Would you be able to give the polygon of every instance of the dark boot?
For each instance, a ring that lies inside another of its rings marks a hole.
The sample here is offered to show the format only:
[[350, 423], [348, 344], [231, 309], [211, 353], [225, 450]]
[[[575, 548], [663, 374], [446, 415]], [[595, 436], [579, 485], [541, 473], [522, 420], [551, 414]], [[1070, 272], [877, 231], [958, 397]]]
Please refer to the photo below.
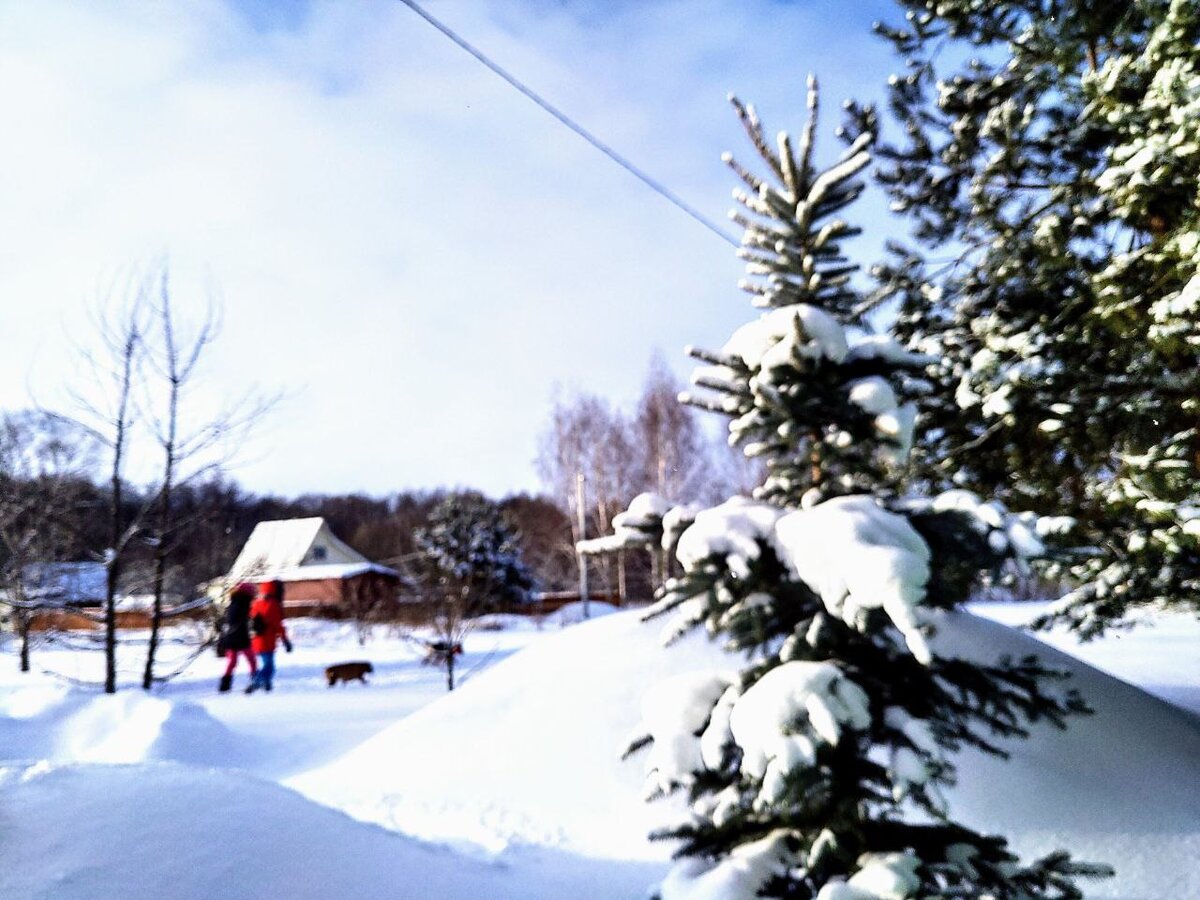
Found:
[[230, 691], [233, 677], [232, 674], [223, 675], [220, 680], [218, 690], [221, 694]]
[[247, 694], [251, 694], [256, 690], [258, 686], [256, 682], [252, 680], [250, 684], [246, 687], [245, 692]]

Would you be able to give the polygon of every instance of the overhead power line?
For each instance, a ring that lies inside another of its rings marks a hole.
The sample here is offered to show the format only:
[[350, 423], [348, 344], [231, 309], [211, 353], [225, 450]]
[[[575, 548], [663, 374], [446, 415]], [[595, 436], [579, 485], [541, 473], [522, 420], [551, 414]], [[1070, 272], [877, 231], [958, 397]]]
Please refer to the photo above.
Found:
[[527, 98], [661, 196], [710, 231], [734, 246], [739, 246], [738, 241], [660, 182], [636, 166], [567, 115], [542, 97], [480, 51], [443, 23], [431, 15], [414, 0], [398, 0], [446, 37]]

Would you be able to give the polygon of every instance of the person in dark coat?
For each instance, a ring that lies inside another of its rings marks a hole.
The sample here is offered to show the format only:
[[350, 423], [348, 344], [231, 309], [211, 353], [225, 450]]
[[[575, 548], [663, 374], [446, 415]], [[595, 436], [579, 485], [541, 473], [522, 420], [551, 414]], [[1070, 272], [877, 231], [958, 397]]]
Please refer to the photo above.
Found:
[[231, 689], [233, 676], [239, 654], [246, 656], [252, 680], [257, 673], [257, 665], [255, 656], [251, 649], [251, 641], [249, 619], [251, 605], [256, 593], [255, 585], [248, 583], [241, 583], [235, 587], [230, 596], [230, 601], [223, 619], [218, 642], [223, 647], [227, 660], [227, 667], [219, 683], [218, 692], [226, 692]]
[[258, 597], [251, 606], [249, 613], [253, 635], [251, 643], [252, 648], [259, 656], [261, 664], [246, 690], [247, 695], [260, 688], [271, 691], [275, 669], [275, 650], [278, 642], [282, 642], [287, 652], [291, 653], [293, 648], [284, 623], [282, 606], [283, 598], [283, 582], [275, 580], [261, 583]]

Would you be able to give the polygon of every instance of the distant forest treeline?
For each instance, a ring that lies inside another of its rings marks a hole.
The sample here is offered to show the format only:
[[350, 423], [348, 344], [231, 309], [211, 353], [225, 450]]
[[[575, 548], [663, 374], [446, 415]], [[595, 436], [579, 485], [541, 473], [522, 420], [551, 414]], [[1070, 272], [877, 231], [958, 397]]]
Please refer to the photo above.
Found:
[[[415, 550], [413, 532], [426, 523], [430, 512], [450, 491], [444, 489], [404, 491], [378, 498], [361, 494], [307, 494], [292, 498], [250, 493], [230, 478], [221, 476], [178, 486], [172, 500], [178, 523], [172, 536], [170, 593], [183, 597], [193, 593], [197, 584], [225, 573], [255, 526], [261, 521], [321, 516], [340, 538], [371, 560], [403, 569]], [[85, 477], [42, 479], [36, 477], [20, 480], [6, 479], [1, 489], [41, 508], [52, 505], [58, 509], [52, 542], [43, 544], [47, 556], [56, 560], [102, 560], [109, 541], [107, 512], [111, 498], [108, 488]], [[520, 532], [524, 556], [545, 591], [571, 587], [577, 579], [574, 557], [569, 551], [570, 527], [567, 517], [553, 502], [544, 497], [518, 494], [500, 499], [497, 503]], [[128, 546], [126, 590], [138, 591], [141, 572], [147, 571], [153, 557], [151, 542], [134, 540]], [[128, 521], [134, 521], [151, 504], [150, 492], [125, 484], [122, 499]]]

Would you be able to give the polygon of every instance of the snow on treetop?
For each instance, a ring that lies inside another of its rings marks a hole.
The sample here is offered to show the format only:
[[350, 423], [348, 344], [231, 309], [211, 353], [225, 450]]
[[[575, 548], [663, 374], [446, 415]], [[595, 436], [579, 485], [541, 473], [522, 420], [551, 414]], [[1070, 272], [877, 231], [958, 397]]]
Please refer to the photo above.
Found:
[[854, 627], [861, 627], [861, 614], [868, 609], [882, 608], [905, 639], [907, 646], [918, 660], [928, 663], [932, 657], [923, 633], [919, 609], [929, 577], [930, 549], [905, 517], [885, 510], [870, 496], [837, 497], [805, 510], [789, 513], [781, 517], [775, 525], [775, 544], [783, 562], [818, 595], [829, 612]]
[[801, 357], [815, 359], [824, 358], [840, 363], [845, 359], [849, 350], [844, 328], [833, 316], [807, 304], [793, 304], [772, 310], [737, 329], [721, 350], [722, 355], [738, 357], [751, 369], [767, 369], [787, 362], [794, 353]]

